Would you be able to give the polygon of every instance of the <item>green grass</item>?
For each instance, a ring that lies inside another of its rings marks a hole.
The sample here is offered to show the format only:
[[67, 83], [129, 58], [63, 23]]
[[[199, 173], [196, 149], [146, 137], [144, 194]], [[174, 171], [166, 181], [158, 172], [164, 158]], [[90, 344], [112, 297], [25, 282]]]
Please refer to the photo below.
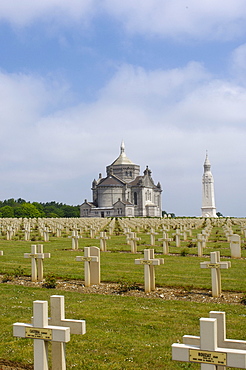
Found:
[[[184, 258], [180, 254], [183, 248], [175, 248], [177, 253], [173, 255], [161, 255], [162, 247], [155, 247], [156, 257], [163, 257], [165, 261], [164, 265], [155, 267], [156, 275], [156, 286], [173, 286], [177, 287], [181, 286], [185, 287], [191, 285], [195, 288], [200, 288], [211, 289], [210, 269], [200, 269], [200, 262], [208, 260], [209, 253], [199, 258], [195, 255], [187, 254]], [[126, 237], [118, 236], [120, 237], [112, 237], [108, 246], [108, 252], [101, 252], [101, 282], [116, 282], [125, 279], [133, 283], [143, 284], [143, 266], [135, 265], [134, 260], [142, 257], [143, 250], [151, 245], [143, 245], [138, 247], [139, 253], [135, 254], [131, 254], [129, 245], [123, 243], [122, 239]], [[71, 250], [71, 240], [67, 238], [51, 238], [50, 242], [44, 243], [44, 252], [51, 252], [51, 258], [44, 261], [44, 275], [53, 273], [57, 278], [66, 279], [84, 279], [84, 264], [75, 261], [76, 255], [83, 255], [83, 250], [84, 246], [90, 246], [94, 245], [99, 246], [99, 241], [91, 239], [82, 239], [79, 243], [80, 250], [75, 251]], [[24, 275], [31, 275], [31, 260], [24, 258], [24, 253], [30, 251], [30, 247], [33, 242], [17, 241], [8, 241], [0, 239], [0, 250], [4, 250], [4, 254], [1, 258], [0, 274], [14, 274], [19, 268], [24, 271]], [[232, 265], [230, 269], [221, 271], [222, 279], [222, 290], [237, 291], [246, 292], [246, 276], [245, 259], [231, 259]], [[228, 260], [228, 258], [221, 257], [222, 260]], [[123, 253], [123, 247], [128, 253]]]
[[67, 345], [67, 369], [171, 369], [199, 369], [198, 365], [175, 362], [171, 360], [171, 345], [178, 341], [182, 342], [182, 336], [186, 334], [199, 335], [199, 317], [209, 317], [209, 311], [214, 310], [226, 311], [227, 327], [227, 338], [245, 339], [245, 313], [245, 306], [236, 305], [206, 304], [178, 301], [163, 301], [158, 299], [138, 298], [118, 296], [108, 296], [49, 290], [0, 284], [1, 310], [0, 322], [1, 326], [0, 345], [0, 357], [3, 358], [26, 363], [33, 363], [33, 348], [31, 339], [13, 338], [12, 333], [12, 323], [17, 322], [31, 322], [33, 300], [48, 300], [51, 294], [61, 294], [65, 296], [66, 318], [86, 320], [87, 332], [84, 336], [72, 335], [71, 340]]
[[[244, 305], [232, 305], [196, 303], [181, 301], [166, 301], [155, 299], [85, 294], [38, 288], [31, 288], [1, 283], [0, 288], [1, 299], [0, 303], [1, 309], [0, 358], [29, 363], [33, 362], [33, 351], [32, 340], [12, 338], [12, 323], [17, 322], [29, 322], [32, 315], [32, 302], [37, 299], [49, 300], [51, 294], [65, 294], [66, 318], [85, 319], [87, 324], [87, 333], [84, 337], [73, 336], [67, 347], [67, 369], [85, 369], [198, 369], [200, 365], [180, 363], [171, 360], [171, 344], [181, 340], [184, 334], [199, 335], [199, 317], [209, 317], [209, 311], [214, 310], [227, 311], [227, 338], [245, 340], [245, 325], [246, 310]], [[134, 260], [142, 257], [144, 248], [155, 248], [156, 257], [164, 257], [165, 264], [156, 267], [156, 286], [166, 286], [211, 289], [210, 269], [200, 269], [200, 262], [208, 260], [210, 251], [220, 250], [223, 260], [228, 260], [230, 255], [229, 245], [221, 228], [214, 226], [202, 258], [197, 258], [197, 247], [187, 247], [201, 229], [193, 230], [193, 236], [182, 242], [179, 248], [175, 247], [175, 242], [171, 241], [170, 255], [162, 256], [162, 246], [158, 239], [162, 237], [161, 231], [156, 237], [156, 246], [150, 247], [150, 236], [141, 231], [138, 235], [142, 239], [138, 243], [138, 254], [131, 254], [124, 234], [120, 231], [119, 235], [113, 235], [107, 242], [108, 252], [101, 252], [101, 282], [118, 282], [123, 281], [127, 284], [143, 284], [144, 274], [142, 265], [135, 265]], [[31, 244], [44, 244], [44, 252], [51, 252], [51, 258], [44, 261], [44, 275], [53, 274], [60, 279], [84, 279], [83, 263], [76, 262], [75, 257], [83, 254], [84, 246], [100, 246], [99, 239], [90, 239], [86, 233], [79, 241], [79, 251], [71, 251], [71, 240], [64, 232], [61, 238], [51, 236], [49, 242], [44, 243], [35, 232], [31, 236], [36, 240], [28, 242], [24, 241], [22, 232], [15, 236], [14, 240], [6, 241], [4, 235], [0, 235], [0, 250], [4, 250], [4, 255], [0, 257], [0, 274], [14, 274], [19, 273], [30, 276], [31, 272], [31, 259], [24, 259], [24, 253], [31, 251]], [[246, 250], [243, 243], [242, 259], [231, 259], [232, 268], [221, 271], [222, 279], [222, 290], [246, 292]], [[235, 225], [234, 232], [240, 232], [239, 228]], [[181, 257], [182, 250], [188, 253]]]

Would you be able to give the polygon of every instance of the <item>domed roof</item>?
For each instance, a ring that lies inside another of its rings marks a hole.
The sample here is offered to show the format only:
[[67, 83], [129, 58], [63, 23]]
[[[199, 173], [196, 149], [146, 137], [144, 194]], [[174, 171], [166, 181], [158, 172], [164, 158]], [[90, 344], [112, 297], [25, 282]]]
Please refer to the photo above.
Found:
[[119, 157], [110, 165], [125, 165], [129, 164], [133, 165], [134, 163], [126, 156], [125, 151], [125, 146], [123, 140], [121, 144], [120, 151], [121, 151]]

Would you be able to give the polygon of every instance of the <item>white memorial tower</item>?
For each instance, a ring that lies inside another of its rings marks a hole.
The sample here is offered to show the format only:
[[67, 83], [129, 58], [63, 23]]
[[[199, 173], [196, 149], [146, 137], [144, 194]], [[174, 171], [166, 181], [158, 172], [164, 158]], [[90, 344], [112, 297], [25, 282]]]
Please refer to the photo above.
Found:
[[204, 171], [202, 179], [203, 194], [202, 195], [202, 217], [217, 217], [216, 212], [215, 202], [214, 191], [214, 183], [213, 176], [210, 169], [211, 169], [211, 165], [208, 158], [208, 154], [206, 152], [206, 158], [204, 164]]

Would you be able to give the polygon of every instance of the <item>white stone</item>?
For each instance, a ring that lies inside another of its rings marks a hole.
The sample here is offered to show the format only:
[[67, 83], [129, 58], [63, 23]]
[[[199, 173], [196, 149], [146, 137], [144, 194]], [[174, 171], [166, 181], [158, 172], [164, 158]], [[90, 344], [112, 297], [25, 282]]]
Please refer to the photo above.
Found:
[[139, 264], [144, 265], [144, 274], [145, 292], [147, 293], [151, 291], [155, 290], [155, 273], [154, 266], [164, 264], [164, 259], [162, 258], [154, 258], [154, 249], [145, 249], [144, 252], [144, 258], [140, 259], [135, 259], [135, 264]]
[[43, 281], [43, 262], [44, 258], [50, 258], [50, 253], [43, 253], [43, 245], [41, 244], [36, 245], [31, 245], [31, 253], [24, 253], [24, 258], [31, 258], [31, 278], [33, 282], [38, 281]]
[[[183, 336], [183, 344], [178, 343], [172, 344], [172, 360], [201, 363], [201, 370], [224, 370], [228, 367], [232, 367], [244, 369], [246, 368], [246, 341], [226, 339], [226, 333], [225, 312], [210, 311], [210, 318], [200, 318], [200, 336], [193, 336], [187, 335]], [[194, 351], [198, 355], [194, 357]], [[218, 365], [218, 359], [222, 362]]]
[[[48, 341], [61, 342], [64, 344], [70, 341], [70, 328], [58, 326], [48, 325], [48, 301], [33, 301], [33, 317], [32, 324], [18, 323], [13, 324], [13, 335], [17, 337], [28, 338], [32, 338], [34, 341], [34, 370], [48, 370]], [[65, 357], [65, 349], [63, 353]]]
[[100, 236], [96, 238], [100, 240], [100, 247], [101, 251], [105, 251], [103, 252], [107, 251], [107, 247], [106, 240], [110, 239], [111, 238], [107, 236], [106, 233], [107, 232], [100, 232]]
[[142, 239], [138, 237], [137, 236], [135, 232], [130, 232], [128, 238], [128, 239], [130, 243], [131, 249], [131, 253], [137, 253], [137, 241], [139, 241]]
[[229, 240], [230, 240], [230, 244], [231, 256], [233, 258], [241, 258], [241, 237], [237, 234], [232, 234], [234, 235], [230, 235]]
[[158, 239], [158, 241], [162, 241], [163, 253], [165, 255], [167, 255], [169, 252], [169, 242], [173, 240], [170, 238], [168, 238], [167, 234], [164, 230], [163, 232], [163, 237]]
[[211, 252], [210, 255], [210, 262], [201, 262], [200, 265], [201, 268], [209, 268], [211, 269], [212, 289], [212, 296], [215, 297], [219, 297], [221, 294], [221, 276], [220, 269], [227, 269], [231, 267], [231, 262], [229, 261], [225, 262], [221, 262], [220, 259], [220, 253], [221, 252], [217, 251], [215, 252]]
[[76, 229], [72, 231], [72, 236], [67, 237], [72, 239], [72, 248], [73, 250], [77, 250], [78, 248], [78, 241], [81, 237], [82, 239], [82, 237], [78, 235], [78, 229], [77, 231]]
[[202, 217], [217, 217], [216, 212], [215, 202], [214, 191], [214, 181], [213, 176], [211, 172], [211, 165], [208, 158], [207, 154], [206, 157], [204, 164], [204, 173], [202, 179], [203, 192], [202, 197]]
[[[51, 311], [51, 316], [49, 319], [49, 324], [54, 326], [69, 327], [70, 329], [70, 334], [75, 334], [82, 335], [86, 333], [86, 325], [85, 320], [77, 320], [65, 319], [65, 311], [64, 296], [57, 295], [53, 295], [50, 297]], [[65, 344], [57, 342], [52, 342], [52, 370], [66, 370], [65, 351]]]
[[84, 250], [84, 256], [76, 256], [76, 261], [79, 262], [84, 262], [85, 285], [86, 286], [88, 287], [92, 285], [99, 285], [100, 283], [100, 249], [97, 247], [94, 246], [90, 247], [85, 247]]

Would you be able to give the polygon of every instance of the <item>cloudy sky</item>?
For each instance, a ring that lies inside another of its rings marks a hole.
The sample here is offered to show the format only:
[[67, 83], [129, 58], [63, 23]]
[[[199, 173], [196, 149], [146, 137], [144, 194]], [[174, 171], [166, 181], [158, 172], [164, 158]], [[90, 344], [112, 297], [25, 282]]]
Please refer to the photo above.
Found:
[[182, 216], [199, 216], [201, 212], [201, 181], [205, 156], [208, 151], [215, 183], [215, 197], [217, 210], [224, 215], [246, 217], [245, 188], [246, 184], [246, 0], [171, 0], [0, 0], [0, 118], [1, 136], [0, 149], [1, 167], [0, 199], [17, 198], [38, 202], [55, 201], [73, 205], [81, 204], [85, 198], [91, 200], [91, 182], [101, 172], [105, 175], [105, 167], [113, 162], [119, 154], [121, 140], [125, 142], [127, 156], [144, 170], [148, 164], [156, 184], [159, 180], [163, 189], [163, 210]]

